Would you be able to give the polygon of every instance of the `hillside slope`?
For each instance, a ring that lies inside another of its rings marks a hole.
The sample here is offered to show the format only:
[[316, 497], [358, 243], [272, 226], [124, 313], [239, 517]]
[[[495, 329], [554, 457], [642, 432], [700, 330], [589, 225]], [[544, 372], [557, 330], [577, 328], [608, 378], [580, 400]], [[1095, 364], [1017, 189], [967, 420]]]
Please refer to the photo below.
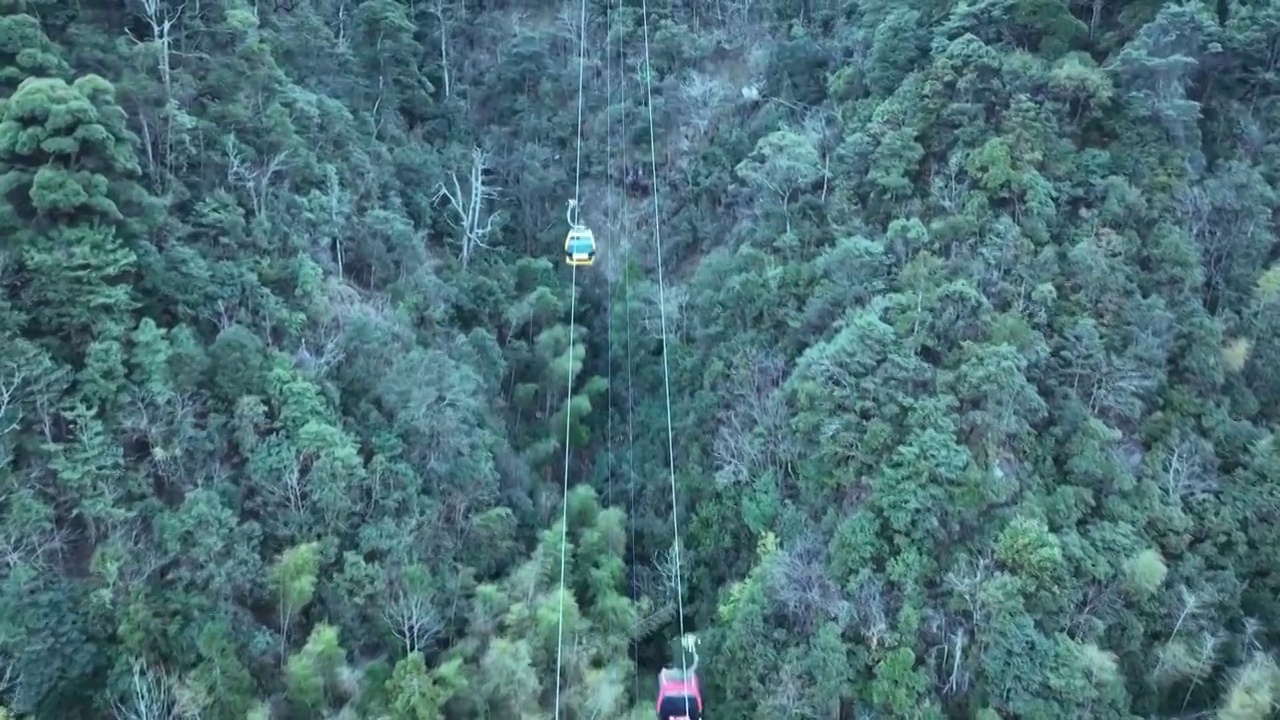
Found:
[[[1280, 246], [1276, 241], [1280, 11], [1273, 3], [1065, 3], [1055, 0], [610, 4], [371, 0], [25, 1], [0, 10], [0, 551], [0, 713], [41, 718], [420, 718], [651, 717], [655, 677], [682, 626], [703, 637], [701, 672], [710, 718], [1269, 717], [1280, 694], [1277, 520], [1280, 501]], [[566, 199], [576, 197], [601, 243], [600, 262], [574, 276], [560, 261]]]

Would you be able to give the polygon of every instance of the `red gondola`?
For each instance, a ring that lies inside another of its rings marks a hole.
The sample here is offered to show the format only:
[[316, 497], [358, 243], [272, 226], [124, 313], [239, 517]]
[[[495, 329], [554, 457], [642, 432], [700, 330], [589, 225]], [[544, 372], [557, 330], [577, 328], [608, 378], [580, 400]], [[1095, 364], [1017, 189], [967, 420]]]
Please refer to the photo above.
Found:
[[686, 649], [692, 653], [693, 661], [685, 671], [664, 668], [659, 674], [659, 689], [656, 707], [659, 720], [701, 720], [703, 705], [696, 670], [698, 659], [696, 648], [699, 639], [692, 635], [687, 635], [682, 641]]

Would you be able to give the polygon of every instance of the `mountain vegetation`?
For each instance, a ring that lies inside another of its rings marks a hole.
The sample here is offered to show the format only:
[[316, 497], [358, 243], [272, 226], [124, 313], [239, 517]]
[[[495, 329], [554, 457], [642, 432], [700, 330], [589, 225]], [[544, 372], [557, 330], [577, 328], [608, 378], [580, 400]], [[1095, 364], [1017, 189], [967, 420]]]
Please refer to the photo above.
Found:
[[[658, 668], [680, 663], [679, 633], [698, 632], [707, 718], [1272, 719], [1280, 702], [1280, 197], [1280, 4], [1266, 0], [652, 0], [7, 0], [0, 20], [0, 718], [157, 720], [653, 718]], [[599, 242], [595, 264], [575, 270], [562, 261], [568, 199]]]

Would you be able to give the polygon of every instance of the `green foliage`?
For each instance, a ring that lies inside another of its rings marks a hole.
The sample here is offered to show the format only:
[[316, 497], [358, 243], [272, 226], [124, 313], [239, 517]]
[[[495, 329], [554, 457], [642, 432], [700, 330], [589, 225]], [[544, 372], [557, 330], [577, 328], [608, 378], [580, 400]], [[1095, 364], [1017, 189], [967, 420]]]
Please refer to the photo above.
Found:
[[1163, 559], [1156, 550], [1147, 549], [1126, 561], [1125, 569], [1129, 586], [1133, 591], [1141, 595], [1150, 596], [1158, 590], [1167, 576], [1168, 569]]

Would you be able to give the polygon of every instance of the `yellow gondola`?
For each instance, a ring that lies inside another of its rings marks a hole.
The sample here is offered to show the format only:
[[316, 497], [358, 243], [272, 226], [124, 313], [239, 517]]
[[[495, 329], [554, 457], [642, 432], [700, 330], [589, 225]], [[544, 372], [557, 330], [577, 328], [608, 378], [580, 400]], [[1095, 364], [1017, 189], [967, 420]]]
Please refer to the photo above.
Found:
[[572, 266], [589, 266], [593, 264], [596, 253], [596, 245], [592, 231], [587, 226], [575, 225], [570, 230], [566, 236], [564, 250], [566, 263]]

